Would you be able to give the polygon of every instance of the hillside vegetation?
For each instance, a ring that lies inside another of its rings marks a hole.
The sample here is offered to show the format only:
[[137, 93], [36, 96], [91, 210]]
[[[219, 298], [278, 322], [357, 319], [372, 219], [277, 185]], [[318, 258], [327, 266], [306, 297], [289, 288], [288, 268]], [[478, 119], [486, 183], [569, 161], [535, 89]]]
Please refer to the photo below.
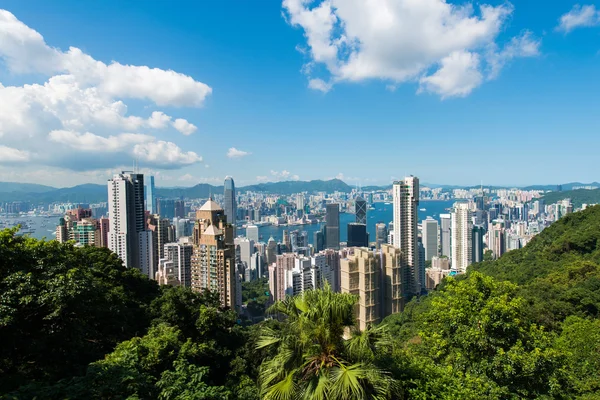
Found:
[[571, 190], [556, 192], [549, 192], [544, 195], [543, 198], [546, 204], [552, 204], [564, 199], [571, 199], [572, 204], [576, 208], [580, 208], [584, 204], [600, 204], [600, 189], [586, 190], [588, 189], [579, 189], [575, 190]]
[[[541, 233], [523, 249], [511, 252], [497, 260], [474, 265], [465, 275], [446, 279], [435, 292], [409, 303], [403, 313], [388, 317], [383, 323], [360, 332], [352, 328], [355, 297], [331, 292], [328, 287], [277, 303], [268, 311], [276, 318], [248, 327], [229, 310], [220, 309], [218, 299], [210, 293], [198, 294], [184, 288], [159, 287], [134, 270], [124, 269], [117, 257], [104, 249], [84, 248], [16, 236], [13, 230], [0, 232], [0, 342], [0, 397], [12, 399], [123, 399], [373, 399], [600, 399], [600, 205], [565, 217]], [[247, 293], [246, 299], [255, 297], [257, 293]]]

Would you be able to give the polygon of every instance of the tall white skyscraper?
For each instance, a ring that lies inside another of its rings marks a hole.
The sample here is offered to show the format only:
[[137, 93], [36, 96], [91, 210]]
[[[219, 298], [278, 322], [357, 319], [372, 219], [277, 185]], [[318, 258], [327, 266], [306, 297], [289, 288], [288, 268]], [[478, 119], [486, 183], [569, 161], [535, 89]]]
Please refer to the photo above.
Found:
[[157, 213], [156, 199], [154, 179], [154, 176], [148, 176], [148, 179], [146, 180], [145, 191], [146, 210], [152, 215]]
[[109, 227], [109, 249], [117, 254], [123, 261], [126, 267], [139, 269], [153, 279], [154, 275], [153, 245], [151, 232], [146, 231], [144, 199], [144, 178], [143, 174], [128, 172], [123, 172], [114, 176], [108, 183]]
[[473, 227], [472, 218], [472, 214], [467, 203], [455, 203], [451, 215], [451, 238], [452, 268], [460, 271], [465, 272], [467, 268], [472, 262], [472, 233]]
[[259, 230], [258, 226], [254, 225], [248, 225], [246, 228], [246, 237], [251, 240], [252, 240], [256, 243], [260, 242], [259, 241]]
[[420, 293], [423, 283], [421, 281], [420, 276], [424, 275], [424, 271], [419, 271], [418, 232], [418, 216], [417, 212], [419, 201], [419, 178], [410, 176], [401, 181], [394, 182], [393, 187], [393, 245], [402, 251], [402, 255], [409, 270], [412, 276], [413, 283], [411, 293]]
[[423, 244], [425, 252], [425, 261], [430, 261], [433, 257], [437, 257], [439, 252], [438, 222], [431, 217], [427, 217], [426, 219], [422, 221], [422, 232]]

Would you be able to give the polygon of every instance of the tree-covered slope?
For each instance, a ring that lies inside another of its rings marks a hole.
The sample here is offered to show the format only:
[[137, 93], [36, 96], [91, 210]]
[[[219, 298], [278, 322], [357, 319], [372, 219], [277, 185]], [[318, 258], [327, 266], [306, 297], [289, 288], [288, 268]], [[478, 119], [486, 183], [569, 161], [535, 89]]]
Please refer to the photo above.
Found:
[[543, 198], [546, 204], [552, 204], [564, 199], [570, 199], [575, 208], [580, 208], [584, 204], [600, 204], [600, 189], [594, 189], [590, 190], [584, 189], [575, 189], [577, 190], [557, 191], [549, 192], [544, 195]]

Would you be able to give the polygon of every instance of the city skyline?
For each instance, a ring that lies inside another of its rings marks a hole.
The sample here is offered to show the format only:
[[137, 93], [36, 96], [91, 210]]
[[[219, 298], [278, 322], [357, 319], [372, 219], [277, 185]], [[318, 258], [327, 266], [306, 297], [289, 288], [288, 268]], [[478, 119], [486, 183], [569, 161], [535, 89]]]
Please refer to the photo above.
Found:
[[[69, 0], [55, 4], [6, 0], [0, 13], [0, 98], [5, 106], [0, 112], [0, 181], [43, 183], [61, 187], [85, 183], [102, 183], [136, 161], [145, 175], [155, 175], [157, 187], [190, 186], [199, 183], [221, 184], [226, 175], [234, 176], [239, 186], [270, 181], [340, 178], [350, 184], [384, 185], [411, 172], [425, 182], [471, 185], [482, 183], [510, 186], [596, 180], [594, 148], [600, 143], [594, 129], [598, 124], [596, 91], [598, 13], [596, 5], [571, 1], [541, 6], [522, 0], [463, 9], [454, 2], [432, 0], [430, 9], [397, 0], [378, 15], [341, 2], [301, 2], [294, 0], [250, 5], [243, 2], [199, 4], [188, 2], [166, 9], [157, 3], [141, 9], [111, 1], [89, 8]], [[404, 18], [397, 6], [404, 6], [415, 21], [415, 31], [408, 32], [385, 26], [385, 18]], [[353, 18], [364, 13], [368, 23], [384, 27], [373, 38], [366, 34]], [[306, 151], [301, 158], [290, 154], [281, 143], [301, 137]], [[419, 17], [441, 22], [427, 34], [420, 29]], [[370, 162], [352, 163], [348, 159], [370, 158], [363, 150], [368, 146], [373, 150]], [[460, 33], [464, 41], [442, 40], [449, 33]], [[363, 140], [366, 146], [343, 146], [345, 140]], [[501, 168], [489, 164], [491, 152], [497, 155], [495, 161]], [[375, 11], [383, 11], [383, 0], [372, 7]], [[535, 170], [527, 166], [533, 161], [541, 166]], [[318, 19], [316, 10], [331, 18]], [[404, 57], [390, 58], [381, 54], [396, 54]]]

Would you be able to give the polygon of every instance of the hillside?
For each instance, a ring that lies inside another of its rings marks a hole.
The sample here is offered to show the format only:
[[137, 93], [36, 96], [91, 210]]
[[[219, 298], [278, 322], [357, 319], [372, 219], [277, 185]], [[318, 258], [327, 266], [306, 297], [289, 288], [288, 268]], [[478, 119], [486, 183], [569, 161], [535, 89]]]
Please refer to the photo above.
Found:
[[27, 183], [11, 182], [0, 182], [0, 193], [21, 192], [37, 193], [41, 193], [51, 191], [56, 189], [56, 188], [49, 186], [44, 185]]
[[586, 190], [588, 189], [579, 189], [577, 190], [570, 190], [558, 192], [551, 192], [544, 194], [543, 198], [546, 204], [552, 204], [567, 198], [571, 199], [572, 203], [576, 209], [582, 206], [582, 204], [600, 204], [600, 189]]

